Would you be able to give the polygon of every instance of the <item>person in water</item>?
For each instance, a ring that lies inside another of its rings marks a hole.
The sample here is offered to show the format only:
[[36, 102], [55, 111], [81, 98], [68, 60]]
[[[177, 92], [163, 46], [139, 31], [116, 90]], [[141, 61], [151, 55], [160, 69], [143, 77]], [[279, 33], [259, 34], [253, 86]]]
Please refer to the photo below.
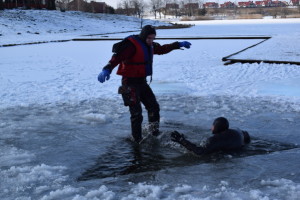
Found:
[[243, 131], [238, 129], [229, 129], [229, 123], [227, 119], [223, 117], [220, 117], [215, 119], [211, 128], [213, 136], [210, 137], [205, 141], [203, 146], [198, 146], [189, 141], [185, 139], [184, 135], [174, 130], [171, 134], [171, 140], [180, 144], [187, 149], [198, 155], [208, 154], [219, 151], [227, 151], [238, 150], [247, 144], [249, 144], [251, 140], [249, 135], [247, 131]]
[[187, 41], [179, 42], [173, 42], [175, 43], [161, 45], [154, 41], [156, 35], [156, 31], [154, 27], [150, 25], [146, 25], [142, 29], [139, 35], [133, 35], [129, 36], [122, 41], [114, 45], [113, 50], [114, 53], [111, 59], [98, 76], [98, 80], [102, 83], [109, 79], [112, 71], [118, 64], [119, 66], [117, 72], [118, 75], [122, 76], [122, 84], [119, 90], [119, 94], [121, 94], [124, 102], [124, 105], [129, 107], [129, 109], [131, 116], [131, 123], [132, 135], [135, 141], [138, 143], [142, 140], [142, 122], [143, 120], [141, 103], [144, 105], [148, 113], [149, 129], [152, 135], [156, 136], [159, 134], [160, 108], [155, 96], [145, 77], [150, 76], [152, 80], [152, 74], [153, 54], [166, 54], [176, 49], [180, 49], [181, 47], [190, 48], [191, 44]]

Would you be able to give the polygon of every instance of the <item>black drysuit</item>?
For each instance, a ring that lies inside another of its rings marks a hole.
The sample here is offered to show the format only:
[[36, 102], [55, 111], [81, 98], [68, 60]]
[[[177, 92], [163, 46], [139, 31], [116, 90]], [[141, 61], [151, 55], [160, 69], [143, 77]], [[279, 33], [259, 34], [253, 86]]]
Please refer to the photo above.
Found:
[[152, 90], [148, 84], [145, 78], [128, 78], [122, 77], [122, 83], [121, 90], [127, 90], [124, 92], [120, 92], [122, 95], [124, 101], [124, 105], [129, 107], [130, 112], [131, 116], [131, 122], [132, 134], [135, 140], [139, 142], [142, 138], [141, 136], [142, 130], [142, 126], [141, 126], [143, 119], [142, 111], [142, 107], [141, 103], [143, 104], [148, 112], [149, 130], [155, 136], [159, 134], [159, 130], [160, 114], [159, 115], [160, 108], [155, 96]]
[[246, 144], [250, 142], [250, 137], [248, 133], [248, 132], [235, 129], [229, 129], [219, 133], [215, 134], [211, 137], [208, 138], [203, 146], [197, 146], [183, 137], [178, 141], [177, 142], [179, 143], [187, 149], [193, 152], [198, 155], [208, 154], [211, 153], [219, 151], [225, 151], [236, 150], [241, 148]]

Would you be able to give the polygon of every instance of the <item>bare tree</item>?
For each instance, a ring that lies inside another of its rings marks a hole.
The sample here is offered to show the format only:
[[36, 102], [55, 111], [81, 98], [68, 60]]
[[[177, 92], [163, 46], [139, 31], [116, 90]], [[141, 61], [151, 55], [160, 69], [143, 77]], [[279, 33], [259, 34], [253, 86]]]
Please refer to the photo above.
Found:
[[61, 11], [66, 11], [68, 9], [68, 5], [70, 2], [70, 0], [61, 0], [57, 1], [58, 3], [58, 5]]
[[281, 18], [286, 18], [289, 13], [288, 9], [285, 7], [281, 7]]
[[48, 0], [47, 3], [47, 9], [50, 10], [55, 10], [56, 9], [55, 0]]
[[127, 16], [129, 16], [131, 14], [130, 9], [131, 9], [130, 6], [130, 0], [124, 0], [121, 2], [121, 6], [124, 10]]
[[164, 17], [165, 19], [168, 11], [167, 8], [167, 5], [165, 4], [167, 4], [169, 0], [163, 0], [163, 9], [162, 7], [161, 11], [164, 15]]
[[134, 11], [137, 16], [137, 17], [142, 18], [143, 15], [145, 10], [146, 5], [144, 1], [145, 0], [131, 0], [130, 2], [132, 6], [134, 9]]
[[146, 6], [146, 2], [145, 4], [144, 0], [131, 0], [131, 6], [133, 7], [135, 15], [139, 18], [141, 19], [141, 29], [143, 25], [143, 19]]
[[[163, 5], [163, 1], [161, 0], [151, 0], [150, 3], [151, 9], [154, 14], [156, 20], [156, 16], [157, 12], [161, 12], [160, 13], [162, 12], [160, 11]], [[161, 18], [161, 13], [160, 16]]]
[[273, 18], [277, 18], [280, 12], [280, 8], [276, 7], [277, 8], [272, 9], [271, 16], [272, 14]]

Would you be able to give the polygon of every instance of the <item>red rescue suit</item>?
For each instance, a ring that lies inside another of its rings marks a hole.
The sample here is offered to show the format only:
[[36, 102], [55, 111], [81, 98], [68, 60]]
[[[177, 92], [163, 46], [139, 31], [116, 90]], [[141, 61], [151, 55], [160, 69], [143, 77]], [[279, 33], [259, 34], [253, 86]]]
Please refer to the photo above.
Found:
[[152, 72], [153, 54], [160, 54], [158, 55], [166, 54], [170, 52], [175, 49], [180, 49], [178, 42], [176, 42], [169, 44], [160, 45], [159, 43], [153, 42], [153, 46], [148, 46], [145, 42], [140, 39], [138, 35], [133, 35], [126, 38], [126, 46], [119, 54], [114, 54], [109, 62], [110, 66], [108, 69], [112, 71], [118, 64], [119, 66], [117, 73], [119, 75], [130, 78], [144, 78], [147, 76], [151, 76]]
[[153, 46], [149, 46], [147, 45], [143, 42], [136, 36], [129, 36], [127, 39], [134, 45], [135, 49], [135, 53], [132, 57], [121, 62], [118, 69], [117, 74], [122, 76], [129, 77], [134, 77], [134, 78], [150, 76], [152, 75], [152, 71], [153, 55], [154, 51], [153, 50]]

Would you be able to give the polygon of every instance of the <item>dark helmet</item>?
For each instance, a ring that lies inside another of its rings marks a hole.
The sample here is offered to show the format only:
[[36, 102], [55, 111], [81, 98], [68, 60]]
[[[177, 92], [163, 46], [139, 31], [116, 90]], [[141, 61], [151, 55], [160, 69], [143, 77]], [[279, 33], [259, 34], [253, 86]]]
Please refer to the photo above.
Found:
[[224, 131], [229, 129], [229, 123], [227, 119], [223, 117], [218, 117], [220, 118], [216, 118], [213, 123], [214, 128], [213, 130], [213, 134], [220, 133]]
[[156, 36], [156, 31], [154, 27], [150, 25], [147, 25], [143, 27], [139, 35], [140, 38], [145, 41], [147, 39], [148, 35], [155, 34]]

